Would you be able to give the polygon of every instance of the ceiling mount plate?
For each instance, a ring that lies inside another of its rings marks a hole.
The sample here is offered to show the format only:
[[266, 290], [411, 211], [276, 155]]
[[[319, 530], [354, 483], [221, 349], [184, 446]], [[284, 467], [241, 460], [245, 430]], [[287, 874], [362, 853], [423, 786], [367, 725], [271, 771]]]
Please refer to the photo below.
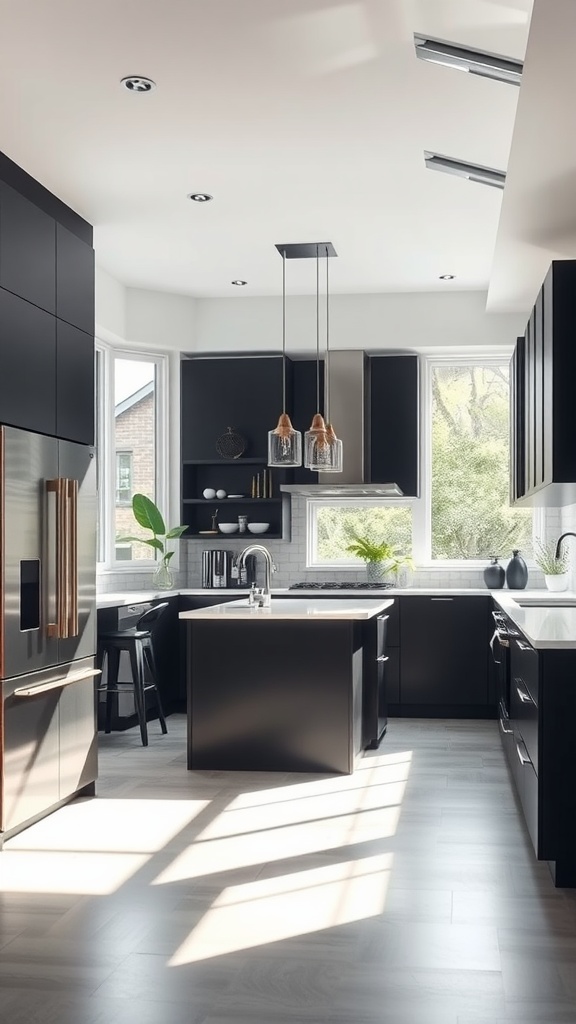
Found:
[[317, 242], [313, 243], [296, 243], [276, 244], [277, 250], [288, 259], [297, 259], [314, 258], [318, 255], [321, 257], [336, 257], [337, 255], [332, 242]]

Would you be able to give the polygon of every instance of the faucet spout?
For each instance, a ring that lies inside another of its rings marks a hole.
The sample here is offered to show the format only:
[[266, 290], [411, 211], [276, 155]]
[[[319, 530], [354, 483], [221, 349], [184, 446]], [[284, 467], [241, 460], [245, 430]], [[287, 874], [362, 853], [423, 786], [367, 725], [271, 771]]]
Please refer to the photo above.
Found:
[[264, 557], [265, 563], [265, 583], [262, 594], [262, 602], [264, 607], [269, 607], [271, 603], [271, 577], [276, 568], [272, 561], [272, 557], [268, 549], [262, 545], [258, 544], [252, 544], [243, 549], [239, 557], [238, 564], [240, 569], [244, 566], [246, 557], [251, 554], [260, 554]]
[[555, 558], [557, 559], [560, 557], [561, 545], [562, 540], [568, 536], [572, 536], [576, 537], [576, 533], [571, 531], [562, 534], [558, 540], [556, 547], [555, 554]]

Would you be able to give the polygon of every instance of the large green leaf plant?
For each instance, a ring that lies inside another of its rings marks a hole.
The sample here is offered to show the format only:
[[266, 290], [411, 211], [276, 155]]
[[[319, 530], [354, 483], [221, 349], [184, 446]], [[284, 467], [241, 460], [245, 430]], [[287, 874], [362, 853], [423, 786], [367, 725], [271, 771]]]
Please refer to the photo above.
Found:
[[167, 530], [163, 517], [155, 503], [144, 494], [136, 493], [132, 499], [132, 511], [137, 523], [142, 527], [151, 531], [153, 535], [151, 538], [146, 538], [131, 536], [119, 538], [123, 541], [147, 544], [160, 554], [162, 564], [167, 567], [175, 552], [167, 546], [167, 541], [179, 539], [187, 529], [186, 525], [177, 526]]

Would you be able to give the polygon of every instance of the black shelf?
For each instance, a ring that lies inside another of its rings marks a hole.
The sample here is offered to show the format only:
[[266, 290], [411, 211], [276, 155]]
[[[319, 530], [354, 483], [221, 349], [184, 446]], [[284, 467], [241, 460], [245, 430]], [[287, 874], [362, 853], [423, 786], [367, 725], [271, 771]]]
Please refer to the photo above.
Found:
[[241, 457], [234, 459], [222, 459], [214, 457], [214, 459], [204, 460], [183, 460], [182, 465], [187, 465], [210, 466], [214, 465], [219, 466], [257, 465], [262, 465], [267, 466], [267, 458], [245, 458]]
[[222, 499], [214, 498], [215, 499], [197, 498], [183, 498], [183, 504], [211, 505], [224, 502], [231, 505], [242, 504], [257, 504], [272, 503], [281, 504], [283, 498], [249, 498], [235, 499], [228, 497]]
[[204, 541], [213, 540], [226, 541], [226, 543], [232, 540], [238, 540], [242, 539], [246, 545], [253, 543], [261, 543], [266, 539], [271, 540], [286, 539], [283, 534], [276, 532], [268, 532], [256, 534], [247, 530], [246, 533], [241, 534], [238, 532], [231, 534], [226, 534], [219, 531], [217, 535], [212, 534], [187, 533], [183, 535], [189, 539], [196, 539]]

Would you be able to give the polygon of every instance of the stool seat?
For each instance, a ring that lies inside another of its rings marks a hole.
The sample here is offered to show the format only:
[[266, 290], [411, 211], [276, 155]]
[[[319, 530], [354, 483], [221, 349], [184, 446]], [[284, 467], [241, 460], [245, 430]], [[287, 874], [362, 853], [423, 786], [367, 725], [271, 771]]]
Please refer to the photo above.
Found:
[[[168, 733], [157, 683], [157, 672], [155, 662], [151, 627], [169, 605], [166, 601], [153, 607], [143, 614], [133, 628], [102, 633], [98, 636], [98, 665], [101, 670], [106, 659], [108, 669], [106, 682], [99, 690], [106, 693], [105, 732], [110, 733], [113, 697], [120, 692], [133, 691], [136, 712], [143, 746], [148, 745], [145, 696], [148, 691], [154, 692], [162, 734]], [[121, 651], [126, 651], [130, 658], [132, 681], [119, 682], [118, 677]], [[149, 680], [145, 679], [147, 668]]]

